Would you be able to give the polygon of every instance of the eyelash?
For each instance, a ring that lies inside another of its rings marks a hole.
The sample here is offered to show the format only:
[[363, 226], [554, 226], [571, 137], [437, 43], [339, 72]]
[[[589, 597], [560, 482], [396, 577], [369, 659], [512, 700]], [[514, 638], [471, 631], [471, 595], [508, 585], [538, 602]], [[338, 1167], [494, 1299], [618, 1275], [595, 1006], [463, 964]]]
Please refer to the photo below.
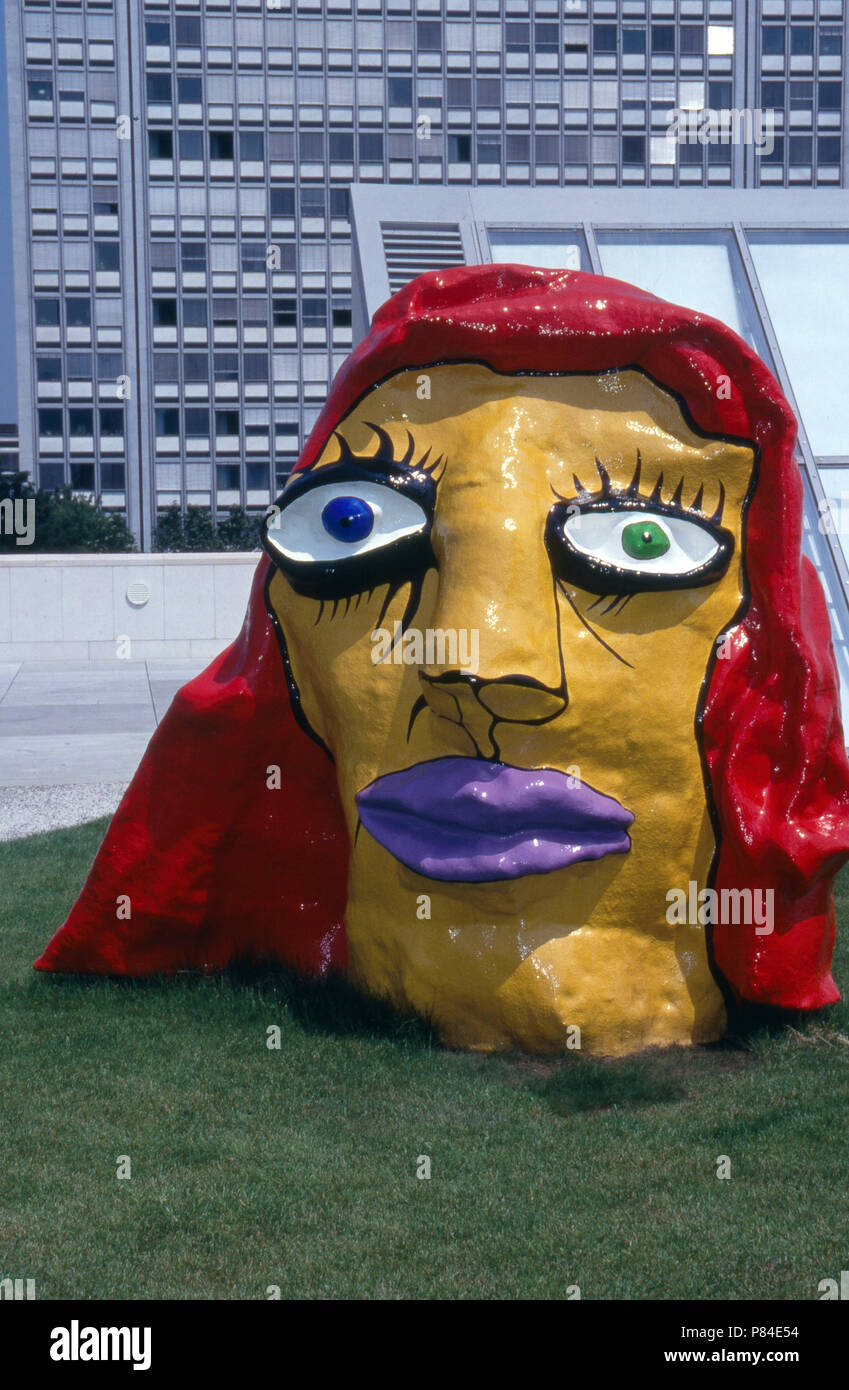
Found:
[[[363, 568], [363, 583], [357, 588], [357, 562], [355, 557], [327, 563], [323, 574], [309, 582], [307, 566], [300, 575], [301, 591], [320, 602], [316, 625], [324, 618], [326, 605], [331, 604], [330, 620], [334, 619], [344, 599], [344, 614], [384, 584], [388, 586], [379, 621], [380, 625], [393, 599], [405, 586], [410, 585], [410, 593], [401, 622], [401, 632], [405, 630], [419, 606], [424, 577], [433, 562], [429, 546], [429, 529], [372, 555], [367, 566]], [[356, 454], [343, 435], [333, 431], [340, 448], [339, 457], [325, 469], [311, 470], [305, 475], [303, 482], [282, 495], [277, 504], [282, 513], [294, 499], [320, 486], [343, 478], [393, 481], [414, 497], [424, 511], [432, 513], [438, 487], [447, 465], [444, 454], [432, 458], [430, 446], [414, 464], [416, 445], [411, 432], [407, 430], [407, 450], [400, 458], [387, 431], [371, 422], [365, 422], [378, 438], [378, 449], [373, 455]], [[408, 559], [413, 552], [417, 562], [400, 575], [393, 573], [392, 559], [400, 560], [406, 548]], [[297, 589], [299, 576], [292, 566], [286, 567], [272, 551], [272, 558], [279, 569], [283, 568]], [[381, 563], [387, 568], [385, 576], [380, 570]]]
[[708, 516], [702, 510], [704, 483], [700, 483], [697, 493], [688, 507], [681, 503], [685, 477], [681, 477], [670, 500], [664, 503], [662, 495], [664, 475], [661, 471], [650, 495], [640, 490], [642, 466], [641, 452], [637, 449], [635, 470], [630, 482], [625, 489], [615, 489], [606, 468], [596, 455], [594, 461], [601, 483], [600, 489], [593, 493], [586, 489], [577, 476], [573, 472], [574, 495], [570, 497], [565, 496], [552, 487], [552, 491], [559, 501], [574, 505], [596, 504], [603, 501], [642, 501], [649, 505], [662, 507], [667, 514], [674, 515], [686, 520], [695, 518], [710, 525], [720, 526], [725, 504], [725, 491], [723, 483], [719, 482], [719, 501], [714, 513]]

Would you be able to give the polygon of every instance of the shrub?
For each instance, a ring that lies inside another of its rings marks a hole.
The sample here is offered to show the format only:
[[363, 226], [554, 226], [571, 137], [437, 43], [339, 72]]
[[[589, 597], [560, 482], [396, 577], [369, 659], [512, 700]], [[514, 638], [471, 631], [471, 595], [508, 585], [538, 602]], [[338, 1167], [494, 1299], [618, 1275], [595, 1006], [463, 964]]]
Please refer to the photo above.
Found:
[[231, 506], [226, 516], [214, 518], [209, 509], [190, 505], [184, 513], [176, 502], [158, 513], [152, 548], [156, 551], [248, 551], [259, 549], [260, 517], [247, 514], [241, 506]]
[[[136, 550], [135, 541], [122, 514], [103, 510], [94, 498], [74, 494], [70, 486], [54, 490], [36, 489], [27, 479], [27, 473], [0, 475], [0, 504], [7, 499], [23, 502], [27, 508], [26, 515], [34, 517], [32, 545], [18, 545], [18, 537], [7, 519], [10, 509], [0, 512], [0, 552], [27, 553], [127, 552]], [[35, 512], [28, 509], [31, 502]]]

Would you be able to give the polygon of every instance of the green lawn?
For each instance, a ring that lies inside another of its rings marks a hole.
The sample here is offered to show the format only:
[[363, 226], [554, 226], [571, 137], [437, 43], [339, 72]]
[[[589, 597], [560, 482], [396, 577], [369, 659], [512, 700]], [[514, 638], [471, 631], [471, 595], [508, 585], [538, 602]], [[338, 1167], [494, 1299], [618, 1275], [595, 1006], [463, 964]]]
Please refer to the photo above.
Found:
[[[81, 882], [105, 827], [103, 822], [0, 847], [4, 965], [0, 993], [2, 1172], [0, 1183], [0, 1277], [35, 1278], [37, 1298], [264, 1298], [271, 1284], [285, 1297], [562, 1297], [577, 1283], [584, 1299], [745, 1298], [816, 1299], [818, 1282], [849, 1267], [846, 1112], [849, 1083], [849, 1007], [844, 1003], [813, 1019], [751, 1020], [723, 1047], [649, 1054], [627, 1061], [488, 1059], [442, 1051], [419, 1024], [398, 1023], [338, 986], [303, 986], [284, 978], [192, 980], [149, 984], [74, 981], [34, 975], [30, 964], [62, 918]], [[836, 974], [849, 987], [849, 930], [844, 930]], [[717, 1156], [731, 1157], [732, 1179], [716, 1180]], [[269, 1024], [282, 1027], [281, 1050], [265, 1047]], [[119, 1155], [132, 1159], [131, 1179], [115, 1178]], [[431, 1180], [415, 1177], [419, 1154], [431, 1159]], [[849, 877], [837, 911], [849, 923]]]

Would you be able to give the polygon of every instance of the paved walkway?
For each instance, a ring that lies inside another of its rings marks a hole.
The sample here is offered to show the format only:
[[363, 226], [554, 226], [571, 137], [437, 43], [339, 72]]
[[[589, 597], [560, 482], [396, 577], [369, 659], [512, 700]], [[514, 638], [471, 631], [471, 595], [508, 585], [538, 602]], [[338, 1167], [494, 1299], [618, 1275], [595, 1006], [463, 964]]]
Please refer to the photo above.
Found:
[[114, 660], [108, 662], [0, 664], [0, 840], [9, 840], [59, 826], [77, 824], [113, 812], [152, 735], [177, 690], [201, 670], [201, 663], [190, 660], [152, 660], [134, 663]]

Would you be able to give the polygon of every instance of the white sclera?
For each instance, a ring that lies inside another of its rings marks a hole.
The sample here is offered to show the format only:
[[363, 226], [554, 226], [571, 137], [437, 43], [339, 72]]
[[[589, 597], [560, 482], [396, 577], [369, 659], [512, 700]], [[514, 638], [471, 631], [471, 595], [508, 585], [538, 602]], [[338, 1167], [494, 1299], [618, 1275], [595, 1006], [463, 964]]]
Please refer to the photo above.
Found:
[[[282, 508], [278, 516], [269, 523], [267, 534], [269, 542], [284, 557], [295, 562], [330, 562], [375, 551], [400, 539], [424, 531], [429, 518], [420, 505], [396, 489], [378, 483], [342, 481], [313, 487]], [[323, 510], [331, 500], [338, 497], [354, 497], [368, 504], [374, 515], [374, 523], [368, 536], [352, 543], [337, 540], [325, 529], [322, 519]]]
[[[588, 511], [574, 514], [564, 523], [563, 532], [572, 547], [581, 554], [625, 572], [669, 575], [682, 577], [702, 567], [716, 555], [720, 547], [718, 542], [708, 530], [694, 522], [644, 509], [611, 509], [607, 511]], [[669, 542], [669, 548], [664, 554], [651, 558], [637, 560], [625, 551], [621, 538], [626, 526], [650, 520], [661, 529]]]

